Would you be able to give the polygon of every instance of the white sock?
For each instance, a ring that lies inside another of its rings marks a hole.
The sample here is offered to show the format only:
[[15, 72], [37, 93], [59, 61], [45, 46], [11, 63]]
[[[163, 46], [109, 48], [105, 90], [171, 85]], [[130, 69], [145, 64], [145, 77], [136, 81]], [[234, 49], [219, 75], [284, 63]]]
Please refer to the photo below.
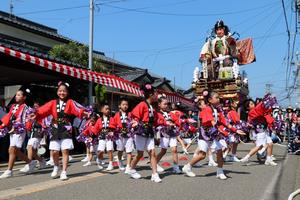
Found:
[[250, 157], [250, 155], [248, 154], [243, 158], [245, 159], [249, 159]]
[[224, 174], [223, 169], [224, 168], [217, 168], [217, 174]]
[[8, 169], [6, 171], [10, 173], [13, 171]]
[[54, 165], [53, 169], [54, 171], [58, 171], [59, 167], [60, 166], [56, 166]]
[[269, 162], [271, 160], [271, 156], [267, 156], [266, 160], [267, 159]]
[[225, 151], [223, 155], [223, 158], [226, 158], [228, 153], [228, 151]]
[[211, 153], [208, 157], [210, 162], [214, 162], [213, 155]]
[[114, 163], [111, 161], [109, 161], [109, 165], [112, 165]]

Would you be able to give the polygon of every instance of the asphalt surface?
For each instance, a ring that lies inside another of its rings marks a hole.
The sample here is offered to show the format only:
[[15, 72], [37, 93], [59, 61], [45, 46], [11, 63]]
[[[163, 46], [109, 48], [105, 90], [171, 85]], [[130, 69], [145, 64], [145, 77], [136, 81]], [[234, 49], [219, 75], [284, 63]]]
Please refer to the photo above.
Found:
[[[290, 193], [299, 188], [300, 178], [300, 156], [286, 155], [286, 146], [274, 145], [274, 154], [277, 159], [278, 166], [273, 167], [260, 164], [254, 156], [250, 160], [251, 162], [247, 165], [240, 163], [226, 163], [224, 167], [225, 173], [230, 178], [224, 181], [216, 179], [215, 175], [216, 168], [207, 166], [207, 160], [202, 161], [203, 166], [192, 168], [197, 175], [194, 179], [183, 175], [175, 175], [171, 173], [171, 166], [165, 167], [166, 171], [160, 174], [163, 183], [154, 183], [150, 181], [151, 171], [147, 162], [147, 158], [141, 162], [138, 170], [142, 175], [142, 179], [138, 180], [132, 179], [117, 169], [110, 173], [100, 172], [95, 165], [88, 167], [82, 167], [81, 158], [76, 158], [74, 163], [71, 163], [68, 171], [69, 181], [52, 180], [50, 177], [51, 168], [38, 171], [30, 175], [24, 175], [15, 170], [14, 177], [0, 181], [0, 199], [21, 199], [19, 200], [48, 199], [124, 199], [138, 200], [149, 199], [184, 199], [219, 200], [228, 199], [232, 200], [239, 199], [247, 200], [276, 199], [287, 199]], [[254, 144], [243, 144], [239, 146], [238, 154], [240, 158], [245, 155]], [[169, 152], [161, 164], [167, 164], [171, 163], [171, 155]], [[187, 156], [180, 154], [180, 165], [185, 165]]]

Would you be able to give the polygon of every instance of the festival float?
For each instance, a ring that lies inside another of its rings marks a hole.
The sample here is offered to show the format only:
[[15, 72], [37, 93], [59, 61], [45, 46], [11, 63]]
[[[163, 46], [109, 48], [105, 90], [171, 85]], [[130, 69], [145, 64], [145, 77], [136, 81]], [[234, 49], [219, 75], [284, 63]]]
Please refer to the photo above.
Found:
[[199, 61], [202, 65], [202, 70], [196, 67], [194, 71], [193, 78], [192, 87], [196, 96], [201, 99], [203, 91], [208, 90], [213, 90], [218, 92], [221, 100], [232, 99], [238, 102], [243, 102], [247, 97], [249, 93], [247, 74], [244, 71], [240, 72], [240, 67], [251, 63], [255, 61], [254, 49], [253, 48], [252, 39], [250, 38], [239, 40], [239, 33], [230, 33], [228, 26], [226, 26], [222, 20], [216, 21], [216, 23], [210, 34], [206, 39], [206, 41], [201, 50]]

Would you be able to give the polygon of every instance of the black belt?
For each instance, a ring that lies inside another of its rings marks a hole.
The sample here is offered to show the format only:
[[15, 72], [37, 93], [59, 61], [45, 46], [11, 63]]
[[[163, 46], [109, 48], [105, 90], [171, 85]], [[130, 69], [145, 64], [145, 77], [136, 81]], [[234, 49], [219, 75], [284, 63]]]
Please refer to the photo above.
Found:
[[66, 129], [64, 125], [58, 125], [58, 127], [56, 127], [52, 126], [52, 138], [51, 136], [50, 140], [56, 140], [67, 139], [71, 139], [72, 137], [71, 133]]

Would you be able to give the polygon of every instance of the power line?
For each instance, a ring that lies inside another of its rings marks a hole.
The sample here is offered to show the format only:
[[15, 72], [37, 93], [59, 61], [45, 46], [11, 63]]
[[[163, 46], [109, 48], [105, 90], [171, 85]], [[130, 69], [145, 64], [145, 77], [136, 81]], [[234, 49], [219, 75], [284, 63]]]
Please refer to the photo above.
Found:
[[44, 13], [55, 12], [59, 11], [72, 10], [82, 8], [86, 8], [90, 6], [88, 5], [79, 5], [81, 6], [77, 6], [67, 7], [61, 8], [49, 9], [45, 10], [33, 11], [20, 13], [16, 14], [20, 16], [23, 15], [28, 15], [37, 14]]
[[178, 13], [172, 13], [153, 11], [147, 11], [143, 9], [139, 8], [128, 8], [110, 5], [106, 5], [104, 6], [114, 8], [126, 11], [141, 13], [154, 15], [169, 16], [188, 17], [202, 17], [226, 15], [231, 15], [255, 11], [258, 9], [264, 8], [271, 5], [272, 4], [274, 4], [274, 2], [272, 3], [266, 4], [262, 6], [252, 8], [236, 11], [220, 13], [215, 13], [197, 14]]
[[[50, 9], [41, 10], [26, 12], [16, 14], [20, 16], [23, 15], [23, 16], [26, 15], [30, 15], [44, 13], [56, 12], [60, 11], [71, 10], [83, 8], [87, 8], [90, 6], [86, 4], [86, 5], [73, 6], [69, 7], [58, 8]], [[111, 3], [117, 3], [127, 1], [125, 0], [113, 0], [111, 1], [107, 1], [103, 3], [96, 3], [95, 6], [102, 5], [107, 5]]]
[[[277, 14], [279, 12], [275, 12], [278, 10], [278, 5], [277, 5], [271, 9], [269, 8], [262, 10], [263, 11], [254, 16], [249, 19], [252, 21], [256, 21], [253, 23], [243, 23], [249, 26], [239, 31], [240, 34], [242, 34], [251, 30], [259, 24], [260, 24], [265, 21], [271, 18], [272, 19], [273, 19], [273, 15]], [[258, 17], [261, 16], [262, 14], [262, 17]]]
[[[265, 14], [263, 19], [267, 17], [265, 16], [270, 16], [269, 15], [270, 8], [275, 7], [276, 10], [279, 5], [277, 4], [273, 4], [275, 5], [272, 5], [268, 7], [267, 7], [259, 12], [260, 13], [255, 13], [255, 14], [250, 16], [245, 19], [244, 19], [236, 24], [230, 27], [234, 27], [244, 24], [248, 24], [245, 22], [252, 21], [253, 21], [254, 17], [256, 20], [258, 16], [262, 15], [267, 13], [267, 15], [266, 15]], [[274, 8], [273, 10], [271, 9], [272, 12], [275, 13], [273, 12]], [[249, 26], [252, 27], [253, 27], [253, 25]], [[259, 21], [261, 21], [260, 19]]]

